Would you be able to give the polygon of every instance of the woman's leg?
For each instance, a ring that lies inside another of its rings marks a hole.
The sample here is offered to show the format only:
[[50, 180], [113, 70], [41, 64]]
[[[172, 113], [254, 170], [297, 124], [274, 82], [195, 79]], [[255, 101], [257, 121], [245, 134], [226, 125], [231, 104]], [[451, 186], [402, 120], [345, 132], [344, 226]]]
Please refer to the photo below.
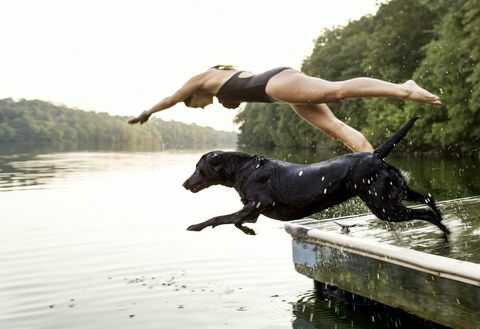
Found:
[[315, 127], [330, 136], [340, 141], [354, 152], [372, 152], [373, 148], [366, 138], [359, 132], [346, 124], [337, 118], [335, 116], [326, 104], [291, 104], [291, 106], [298, 115]]
[[272, 77], [268, 83], [266, 88], [267, 94], [275, 99], [292, 104], [309, 103], [317, 104], [336, 101], [349, 98], [376, 97], [387, 97], [415, 101], [423, 103], [431, 104], [438, 107], [441, 106], [441, 102], [437, 96], [420, 87], [412, 80], [410, 80], [402, 84], [396, 84], [372, 78], [356, 78], [343, 81], [333, 82], [318, 78], [308, 76], [302, 73], [291, 70], [286, 70]]

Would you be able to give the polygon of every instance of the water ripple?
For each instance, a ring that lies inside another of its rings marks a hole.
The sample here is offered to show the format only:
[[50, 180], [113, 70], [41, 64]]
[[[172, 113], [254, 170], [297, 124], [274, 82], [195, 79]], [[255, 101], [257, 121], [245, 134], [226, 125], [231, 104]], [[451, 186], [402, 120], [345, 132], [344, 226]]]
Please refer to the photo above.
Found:
[[[233, 227], [228, 226], [205, 230], [199, 233], [185, 231], [190, 224], [239, 209], [240, 202], [235, 192], [230, 189], [214, 187], [193, 196], [181, 187], [181, 182], [190, 175], [201, 152], [117, 153], [89, 153], [35, 154], [0, 156], [0, 201], [2, 206], [0, 262], [0, 327], [24, 329], [87, 328], [213, 328], [226, 326], [233, 328], [295, 328], [346, 327], [350, 326], [328, 302], [315, 296], [311, 281], [295, 272], [291, 259], [291, 239], [284, 231], [282, 223], [261, 217], [254, 227], [258, 234], [254, 237], [245, 235]], [[363, 319], [358, 327], [370, 327], [369, 319]]]

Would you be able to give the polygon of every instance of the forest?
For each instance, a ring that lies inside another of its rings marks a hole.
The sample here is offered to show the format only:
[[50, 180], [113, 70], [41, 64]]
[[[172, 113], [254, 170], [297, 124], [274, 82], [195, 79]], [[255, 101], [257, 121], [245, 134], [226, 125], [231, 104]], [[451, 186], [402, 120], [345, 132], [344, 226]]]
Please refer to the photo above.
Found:
[[[440, 110], [428, 105], [381, 98], [351, 99], [328, 104], [337, 117], [362, 132], [376, 148], [409, 118], [415, 116], [420, 117], [403, 144], [408, 150], [421, 153], [463, 153], [478, 154], [480, 138], [480, 6], [480, 0], [393, 0], [380, 6], [376, 14], [365, 16], [344, 26], [324, 30], [316, 40], [313, 51], [302, 63], [302, 71], [309, 75], [333, 81], [338, 81], [358, 77], [372, 77], [396, 83], [402, 83], [410, 79], [439, 96], [443, 104]], [[247, 146], [315, 148], [322, 147], [337, 149], [343, 146], [307, 124], [285, 104], [252, 103], [247, 105], [236, 117], [236, 122], [240, 124], [239, 144]]]
[[79, 143], [92, 146], [101, 145], [136, 147], [169, 148], [183, 148], [208, 147], [220, 145], [236, 145], [237, 135], [233, 132], [218, 131], [211, 128], [171, 121], [165, 121], [158, 119], [150, 119], [148, 123], [143, 125], [127, 125], [128, 117], [112, 116], [106, 113], [91, 112], [55, 105], [48, 102], [37, 100], [21, 100], [15, 101], [9, 98], [0, 100], [0, 144], [17, 143]]

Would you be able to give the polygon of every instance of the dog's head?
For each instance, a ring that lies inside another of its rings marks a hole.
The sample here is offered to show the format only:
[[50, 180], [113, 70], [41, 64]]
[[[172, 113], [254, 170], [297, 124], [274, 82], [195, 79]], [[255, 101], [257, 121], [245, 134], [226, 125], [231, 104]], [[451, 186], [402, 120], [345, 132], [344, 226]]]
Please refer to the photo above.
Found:
[[224, 163], [224, 152], [220, 151], [213, 151], [203, 155], [197, 163], [195, 172], [183, 183], [184, 187], [194, 193], [198, 192], [210, 186], [218, 184], [225, 184], [225, 179], [222, 174], [222, 171]]

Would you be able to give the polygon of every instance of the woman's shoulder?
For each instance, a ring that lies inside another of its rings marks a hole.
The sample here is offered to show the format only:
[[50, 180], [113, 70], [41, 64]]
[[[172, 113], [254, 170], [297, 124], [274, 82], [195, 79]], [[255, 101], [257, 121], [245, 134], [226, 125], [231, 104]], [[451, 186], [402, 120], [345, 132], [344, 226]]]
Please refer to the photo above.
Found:
[[223, 70], [225, 69], [219, 69], [215, 67], [211, 67], [205, 71], [196, 75], [195, 77], [202, 78], [210, 78], [221, 77], [236, 74], [234, 73], [239, 72], [239, 70], [235, 69]]
[[217, 69], [213, 67], [199, 75], [199, 79], [203, 80], [203, 85], [206, 90], [210, 92], [215, 94], [222, 85], [229, 79], [234, 75], [241, 71], [234, 69], [229, 70]]
[[222, 76], [223, 74], [217, 70], [209, 69], [207, 69], [207, 70], [197, 74], [192, 77], [191, 77], [190, 81], [194, 81], [201, 84], [207, 83], [213, 80], [215, 80]]

